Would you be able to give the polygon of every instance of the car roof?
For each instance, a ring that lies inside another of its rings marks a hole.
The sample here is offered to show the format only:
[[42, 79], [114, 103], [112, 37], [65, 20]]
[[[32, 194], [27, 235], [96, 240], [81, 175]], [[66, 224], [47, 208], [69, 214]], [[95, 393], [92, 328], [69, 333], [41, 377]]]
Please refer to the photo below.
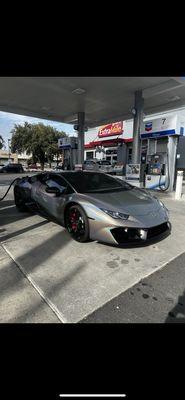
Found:
[[97, 162], [97, 160], [95, 159], [88, 159], [83, 162]]
[[75, 170], [71, 170], [59, 171], [53, 170], [51, 171], [45, 171], [37, 173], [33, 174], [35, 175], [30, 175], [32, 176], [47, 175], [56, 175], [63, 176], [67, 177], [67, 175], [74, 174], [74, 175], [91, 174], [104, 174], [103, 172], [95, 171], [78, 170], [74, 171]]
[[70, 170], [66, 170], [64, 171], [55, 171], [47, 172], [51, 174], [61, 175], [61, 176], [63, 175], [67, 177], [68, 174], [80, 175], [83, 174], [98, 174], [96, 173], [101, 174], [103, 173], [98, 171], [96, 172], [97, 171], [76, 170], [77, 171]]

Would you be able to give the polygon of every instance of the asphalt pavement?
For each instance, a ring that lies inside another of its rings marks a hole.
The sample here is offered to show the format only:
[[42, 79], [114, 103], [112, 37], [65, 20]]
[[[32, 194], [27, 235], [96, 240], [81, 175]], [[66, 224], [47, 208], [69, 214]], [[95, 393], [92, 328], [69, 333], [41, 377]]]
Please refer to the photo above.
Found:
[[80, 322], [87, 323], [185, 323], [185, 252], [169, 263], [160, 270], [152, 274], [147, 278], [143, 279], [123, 293], [118, 296]]

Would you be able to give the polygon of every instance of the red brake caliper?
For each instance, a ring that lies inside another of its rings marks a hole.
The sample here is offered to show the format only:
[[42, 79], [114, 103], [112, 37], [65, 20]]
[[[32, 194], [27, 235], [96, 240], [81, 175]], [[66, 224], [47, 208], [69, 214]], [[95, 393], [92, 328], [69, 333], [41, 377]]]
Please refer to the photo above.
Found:
[[75, 211], [71, 214], [70, 219], [72, 226], [72, 230], [76, 231], [77, 229], [77, 218], [76, 211]]

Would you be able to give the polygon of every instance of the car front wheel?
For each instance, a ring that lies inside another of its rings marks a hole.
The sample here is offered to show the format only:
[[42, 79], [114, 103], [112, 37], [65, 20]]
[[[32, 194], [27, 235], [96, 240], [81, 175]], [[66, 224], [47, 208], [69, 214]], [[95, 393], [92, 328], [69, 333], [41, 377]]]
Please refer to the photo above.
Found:
[[66, 217], [66, 227], [73, 239], [79, 242], [85, 242], [89, 240], [89, 228], [88, 219], [85, 213], [81, 207], [77, 205], [73, 205], [67, 210]]

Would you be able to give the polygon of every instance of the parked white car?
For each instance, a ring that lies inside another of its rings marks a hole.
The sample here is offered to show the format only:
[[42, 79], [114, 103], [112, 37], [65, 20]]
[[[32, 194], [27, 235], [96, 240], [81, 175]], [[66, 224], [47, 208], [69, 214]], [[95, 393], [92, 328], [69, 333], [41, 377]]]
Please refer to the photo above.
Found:
[[114, 169], [110, 161], [106, 160], [89, 159], [89, 160], [84, 161], [83, 168], [85, 170], [98, 171], [110, 174], [114, 174]]

